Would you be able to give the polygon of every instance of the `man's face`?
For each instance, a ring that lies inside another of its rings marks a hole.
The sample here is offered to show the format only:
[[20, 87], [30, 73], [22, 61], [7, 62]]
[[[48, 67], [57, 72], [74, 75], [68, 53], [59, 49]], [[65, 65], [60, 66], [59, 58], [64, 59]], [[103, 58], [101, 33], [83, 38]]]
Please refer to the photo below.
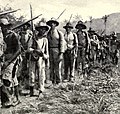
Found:
[[53, 30], [56, 26], [56, 24], [55, 23], [51, 23], [51, 27]]
[[39, 34], [42, 35], [44, 35], [46, 31], [46, 29], [44, 28], [40, 28], [39, 30]]
[[7, 34], [5, 33], [9, 33], [7, 32], [9, 31], [11, 27], [6, 25], [3, 25], [1, 26], [3, 33]]
[[81, 31], [82, 31], [82, 27], [80, 26], [78, 30]]
[[23, 30], [25, 30], [25, 31], [29, 28], [28, 25], [24, 25]]
[[68, 33], [71, 32], [72, 28], [67, 27], [66, 29], [66, 33], [67, 31]]

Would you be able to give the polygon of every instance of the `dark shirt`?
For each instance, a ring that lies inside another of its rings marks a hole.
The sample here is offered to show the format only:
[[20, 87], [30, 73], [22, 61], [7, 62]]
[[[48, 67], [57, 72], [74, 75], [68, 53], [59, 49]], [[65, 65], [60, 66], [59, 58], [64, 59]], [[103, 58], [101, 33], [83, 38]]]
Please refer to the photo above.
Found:
[[87, 38], [85, 37], [87, 37], [85, 32], [79, 31], [75, 34], [77, 34], [78, 40], [78, 48], [82, 47], [80, 48], [84, 47], [85, 48], [87, 44]]
[[12, 31], [9, 31], [11, 32], [7, 34], [4, 40], [6, 44], [7, 47], [6, 48], [5, 54], [12, 54], [16, 53], [17, 50], [18, 52], [19, 45], [18, 41], [18, 37], [17, 34]]

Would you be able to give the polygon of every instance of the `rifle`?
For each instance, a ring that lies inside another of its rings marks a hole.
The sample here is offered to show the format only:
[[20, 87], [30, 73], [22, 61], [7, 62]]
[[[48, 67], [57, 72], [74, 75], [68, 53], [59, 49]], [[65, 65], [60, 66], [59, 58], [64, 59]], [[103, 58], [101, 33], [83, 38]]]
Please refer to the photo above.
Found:
[[72, 17], [72, 13], [70, 17], [70, 18], [68, 22], [70, 22]]
[[[31, 20], [33, 18], [32, 7], [30, 3], [30, 8]], [[31, 29], [33, 32], [33, 21], [31, 21]]]
[[8, 13], [13, 13], [19, 11], [17, 10], [21, 10], [19, 9], [16, 10], [8, 11], [0, 13], [0, 16], [10, 14]]
[[21, 24], [11, 29], [14, 30], [23, 26], [27, 23], [32, 21], [36, 19], [40, 16], [43, 14], [41, 14], [37, 16]]
[[63, 13], [64, 13], [66, 9], [65, 8], [61, 14], [60, 14], [56, 20], [58, 20]]

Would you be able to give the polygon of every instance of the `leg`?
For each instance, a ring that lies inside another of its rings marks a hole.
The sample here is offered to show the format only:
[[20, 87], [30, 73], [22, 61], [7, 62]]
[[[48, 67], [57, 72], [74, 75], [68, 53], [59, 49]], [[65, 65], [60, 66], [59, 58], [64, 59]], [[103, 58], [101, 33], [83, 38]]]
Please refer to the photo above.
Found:
[[54, 74], [55, 76], [54, 72], [55, 74], [54, 67], [55, 67], [54, 64], [54, 59], [53, 52], [54, 51], [50, 50], [50, 79], [52, 82], [53, 84], [55, 81], [55, 77]]
[[41, 59], [43, 58], [39, 59], [38, 64], [38, 75], [39, 79], [38, 77], [39, 81], [39, 91], [43, 92], [45, 88], [44, 88], [46, 76], [45, 78], [45, 61], [43, 60]]
[[35, 68], [36, 70], [36, 63], [34, 61], [30, 61], [29, 64], [29, 78], [30, 92], [30, 96], [33, 96], [34, 93], [33, 89], [34, 91], [35, 80], [36, 72]]
[[70, 80], [73, 81], [74, 79], [75, 66], [76, 57], [75, 59], [74, 54], [71, 53], [71, 57], [69, 58], [71, 58], [70, 63]]
[[69, 60], [68, 53], [66, 51], [64, 54], [64, 80], [68, 80], [68, 72], [69, 64]]

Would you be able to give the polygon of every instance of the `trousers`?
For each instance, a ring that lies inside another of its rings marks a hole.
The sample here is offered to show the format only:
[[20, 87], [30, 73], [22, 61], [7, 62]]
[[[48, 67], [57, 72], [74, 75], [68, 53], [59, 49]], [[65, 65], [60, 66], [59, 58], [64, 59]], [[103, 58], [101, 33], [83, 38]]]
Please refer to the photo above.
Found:
[[61, 68], [62, 64], [62, 61], [59, 61], [59, 50], [54, 48], [52, 48], [52, 50], [51, 48], [49, 52], [50, 54], [50, 78], [53, 83], [60, 83], [62, 80], [62, 74], [61, 76], [62, 66]]
[[29, 64], [29, 80], [30, 84], [29, 82], [30, 86], [34, 86], [35, 85], [35, 81], [37, 75], [38, 77], [38, 84], [39, 90], [44, 91], [45, 79], [46, 79], [45, 72], [45, 59], [44, 61], [42, 57], [41, 56], [37, 62], [35, 61], [30, 61]]
[[[75, 63], [76, 59], [74, 55], [74, 50], [66, 50], [64, 54], [64, 79], [73, 78], [74, 77], [75, 67]], [[70, 73], [69, 75], [69, 71], [70, 69]], [[70, 77], [69, 78], [69, 76], [70, 76]]]

